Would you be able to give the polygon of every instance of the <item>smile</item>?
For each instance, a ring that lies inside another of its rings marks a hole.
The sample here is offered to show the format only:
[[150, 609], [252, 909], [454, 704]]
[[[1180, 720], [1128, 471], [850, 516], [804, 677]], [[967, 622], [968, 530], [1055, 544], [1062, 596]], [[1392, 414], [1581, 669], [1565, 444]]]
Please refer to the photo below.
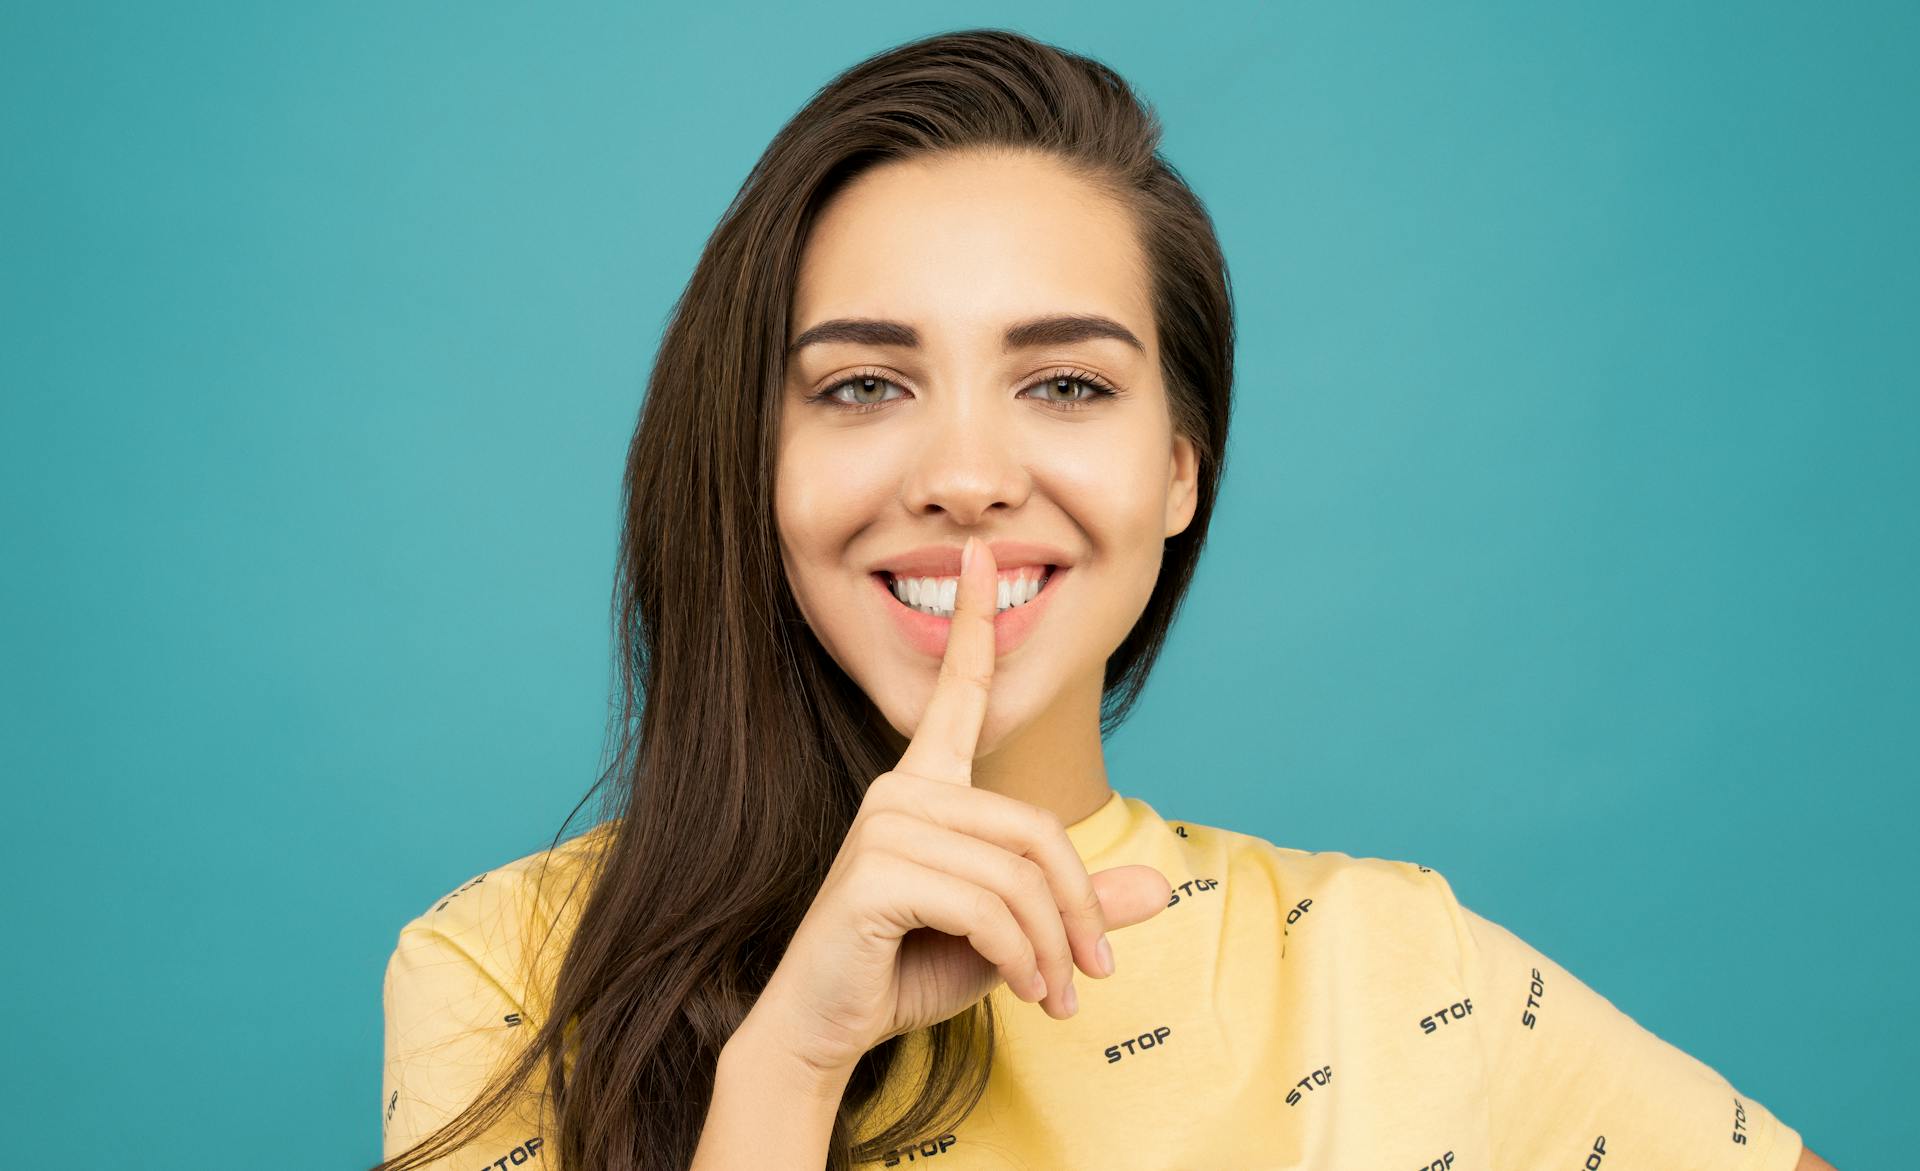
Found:
[[[959, 577], [897, 577], [882, 570], [881, 576], [894, 597], [914, 610], [939, 618], [952, 619]], [[1003, 612], [1029, 604], [1043, 591], [1056, 569], [1052, 566], [1025, 566], [998, 573], [996, 611]]]
[[[879, 605], [884, 608], [906, 645], [930, 659], [939, 660], [944, 654], [952, 626], [952, 608], [958, 577], [900, 578], [885, 570], [869, 574]], [[1073, 570], [1063, 565], [1034, 566], [1030, 564], [999, 574], [997, 608], [993, 621], [996, 656], [1007, 655], [1024, 643], [1050, 609], [1052, 601]]]

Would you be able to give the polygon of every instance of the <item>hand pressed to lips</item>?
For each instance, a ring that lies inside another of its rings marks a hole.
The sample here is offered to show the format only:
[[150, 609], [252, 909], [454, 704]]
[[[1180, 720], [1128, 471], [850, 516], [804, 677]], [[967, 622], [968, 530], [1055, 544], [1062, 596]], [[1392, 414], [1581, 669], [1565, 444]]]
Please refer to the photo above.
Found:
[[[932, 696], [896, 771], [971, 787], [973, 760], [989, 701], [995, 665], [996, 575], [991, 549], [985, 542], [969, 537], [965, 547], [947, 644]], [[1098, 977], [1109, 973], [1101, 953], [1108, 927], [1128, 926], [1150, 917], [1164, 907], [1171, 890], [1162, 874], [1146, 866], [1117, 867], [1090, 878], [1062, 828], [1039, 845], [1051, 857], [1039, 858], [1057, 901], [1072, 957], [1061, 978], [1047, 979], [1056, 999], [1071, 997], [1071, 965]], [[1069, 887], [1069, 876], [1080, 880]]]
[[1099, 979], [1112, 975], [1105, 933], [1149, 919], [1166, 908], [1172, 891], [1164, 875], [1147, 865], [1124, 865], [1089, 874], [1059, 816], [1032, 804], [973, 784], [974, 760], [988, 707], [996, 657], [993, 553], [983, 542], [969, 540], [933, 693], [897, 766], [871, 781], [837, 856], [745, 1025], [838, 1084], [863, 1053], [883, 1040], [946, 1020], [1005, 983], [1019, 998], [1039, 1003], [1056, 1020], [1074, 1016], [1077, 1006], [1072, 984], [1076, 967]]

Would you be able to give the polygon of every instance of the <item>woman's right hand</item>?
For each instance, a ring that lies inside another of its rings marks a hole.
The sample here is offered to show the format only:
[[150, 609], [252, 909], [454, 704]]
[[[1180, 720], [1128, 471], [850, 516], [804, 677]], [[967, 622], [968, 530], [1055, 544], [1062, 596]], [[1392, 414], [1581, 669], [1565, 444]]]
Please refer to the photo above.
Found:
[[1071, 1016], [1073, 968], [1104, 978], [1099, 949], [1107, 931], [1144, 921], [1165, 909], [1172, 895], [1168, 879], [1149, 865], [1120, 866], [1089, 875], [1057, 815], [1021, 800], [971, 787], [971, 767], [994, 667], [995, 564], [986, 542], [970, 540], [972, 565], [962, 565], [948, 642], [932, 697], [897, 768], [873, 780], [820, 889], [750, 1015], [811, 1069], [830, 1075], [845, 1074], [868, 1049], [890, 1038], [949, 1019], [1005, 981], [1021, 999], [1039, 1003], [1056, 1020]]

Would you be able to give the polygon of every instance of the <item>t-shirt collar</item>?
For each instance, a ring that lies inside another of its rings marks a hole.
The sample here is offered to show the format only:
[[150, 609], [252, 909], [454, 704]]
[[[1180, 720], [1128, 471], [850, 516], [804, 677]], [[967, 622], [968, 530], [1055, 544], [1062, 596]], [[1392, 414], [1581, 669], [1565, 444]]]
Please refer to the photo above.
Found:
[[1108, 798], [1098, 809], [1080, 820], [1067, 826], [1066, 833], [1083, 861], [1108, 849], [1118, 841], [1127, 827], [1131, 814], [1125, 799], [1118, 791], [1110, 791]]

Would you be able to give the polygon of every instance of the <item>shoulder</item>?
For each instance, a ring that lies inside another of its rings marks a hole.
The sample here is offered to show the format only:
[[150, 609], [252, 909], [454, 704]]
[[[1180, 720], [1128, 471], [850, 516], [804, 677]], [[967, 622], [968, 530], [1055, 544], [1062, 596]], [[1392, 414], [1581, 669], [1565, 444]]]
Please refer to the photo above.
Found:
[[406, 928], [428, 930], [453, 938], [468, 938], [496, 928], [506, 912], [553, 908], [591, 874], [614, 824], [608, 821], [595, 826], [548, 849], [542, 849], [498, 864], [473, 875], [435, 897], [406, 924]]
[[1257, 835], [1179, 818], [1165, 818], [1162, 822], [1189, 855], [1233, 863], [1236, 868], [1271, 873], [1283, 879], [1290, 888], [1349, 888], [1384, 897], [1430, 900], [1443, 890], [1446, 881], [1435, 870], [1417, 861], [1346, 853], [1338, 850], [1310, 850], [1280, 845]]
[[1322, 930], [1358, 930], [1373, 935], [1416, 935], [1425, 947], [1452, 940], [1454, 895], [1443, 874], [1419, 861], [1327, 850], [1311, 850], [1277, 844], [1258, 835], [1176, 818], [1166, 818], [1167, 831], [1178, 841], [1181, 855], [1195, 873], [1218, 873], [1244, 897], [1253, 890], [1271, 889], [1273, 900], [1293, 924], [1312, 915]]
[[390, 965], [427, 962], [444, 971], [450, 966], [467, 967], [508, 991], [524, 988], [531, 973], [525, 967], [537, 954], [564, 951], [565, 929], [584, 903], [615, 823], [606, 821], [555, 845], [500, 863], [473, 875], [435, 897], [401, 926]]

